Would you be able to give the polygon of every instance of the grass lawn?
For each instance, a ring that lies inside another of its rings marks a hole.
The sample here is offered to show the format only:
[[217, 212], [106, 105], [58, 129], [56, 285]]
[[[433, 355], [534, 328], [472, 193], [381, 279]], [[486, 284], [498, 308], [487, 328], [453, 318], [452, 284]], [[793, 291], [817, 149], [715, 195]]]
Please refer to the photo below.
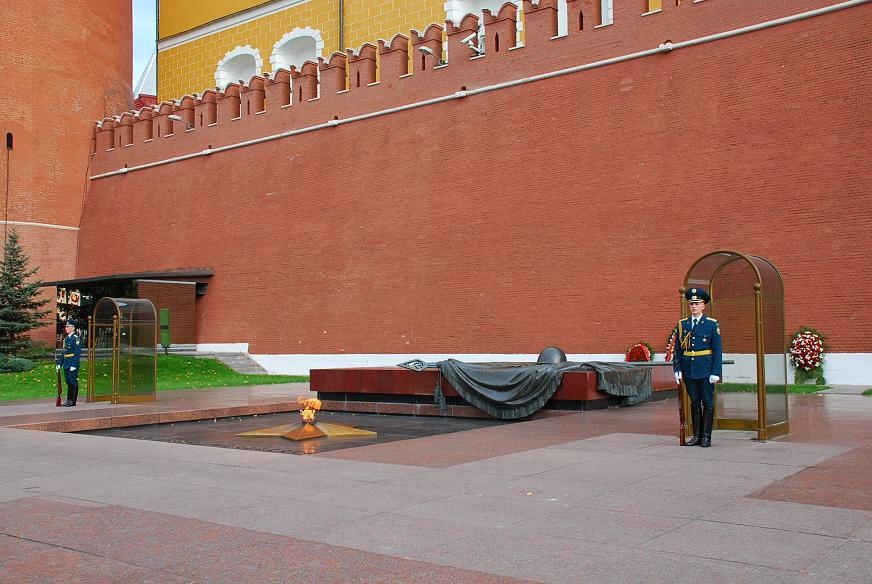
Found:
[[[176, 355], [159, 355], [157, 366], [158, 370], [157, 391], [164, 391], [281, 383], [309, 381], [308, 376], [266, 375], [246, 375], [237, 373], [216, 359]], [[40, 362], [34, 370], [21, 373], [0, 373], [0, 400], [17, 400], [56, 397], [56, 371], [54, 362]], [[79, 377], [80, 387], [80, 396], [86, 393], [87, 363], [83, 360]], [[64, 396], [67, 389], [64, 383]]]
[[[717, 391], [727, 393], [741, 392], [742, 393], [754, 393], [758, 390], [756, 384], [725, 383], [717, 384]], [[813, 393], [824, 390], [831, 386], [825, 385], [807, 385], [801, 384], [799, 385], [787, 385], [787, 393], [794, 394], [798, 394]], [[782, 386], [777, 386], [776, 391], [783, 391]]]
[[872, 397], [872, 389], [868, 389], [861, 394], [863, 395]]

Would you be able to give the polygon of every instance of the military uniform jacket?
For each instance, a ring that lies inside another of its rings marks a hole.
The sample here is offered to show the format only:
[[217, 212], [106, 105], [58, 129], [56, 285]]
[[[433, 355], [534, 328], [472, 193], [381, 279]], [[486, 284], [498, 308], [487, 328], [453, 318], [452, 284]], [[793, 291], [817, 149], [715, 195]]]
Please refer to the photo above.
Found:
[[695, 329], [692, 332], [692, 321], [690, 317], [679, 321], [680, 333], [675, 348], [673, 362], [674, 372], [681, 372], [684, 377], [690, 379], [699, 379], [708, 378], [711, 374], [722, 378], [722, 348], [721, 337], [718, 321], [703, 314]]
[[81, 341], [77, 334], [73, 334], [65, 337], [63, 344], [63, 352], [56, 357], [57, 364], [62, 366], [62, 368], [67, 369], [74, 367], [78, 369], [80, 367], [81, 347]]

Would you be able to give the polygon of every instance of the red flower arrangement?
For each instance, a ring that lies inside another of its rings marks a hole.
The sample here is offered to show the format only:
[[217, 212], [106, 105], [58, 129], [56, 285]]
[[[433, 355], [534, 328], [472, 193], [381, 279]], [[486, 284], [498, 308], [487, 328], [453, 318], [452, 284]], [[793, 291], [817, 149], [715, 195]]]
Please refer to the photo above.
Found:
[[790, 360], [795, 370], [795, 379], [799, 383], [814, 379], [819, 383], [826, 383], [823, 374], [824, 338], [820, 333], [808, 327], [802, 327], [793, 337], [789, 350]]
[[655, 354], [652, 347], [647, 343], [642, 341], [633, 345], [626, 351], [625, 358], [625, 362], [647, 362], [653, 360]]

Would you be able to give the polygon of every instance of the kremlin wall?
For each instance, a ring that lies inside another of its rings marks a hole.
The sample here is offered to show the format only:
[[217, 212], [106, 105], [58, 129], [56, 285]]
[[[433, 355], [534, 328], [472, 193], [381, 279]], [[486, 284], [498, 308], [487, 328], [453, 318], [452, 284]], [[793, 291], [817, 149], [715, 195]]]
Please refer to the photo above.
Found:
[[[872, 353], [868, 327], [872, 314], [863, 283], [872, 275], [870, 166], [870, 3], [811, 0], [748, 2], [743, 0], [665, 1], [660, 11], [641, 16], [637, 0], [615, 0], [614, 25], [593, 27], [593, 1], [568, 1], [569, 33], [558, 37], [555, 2], [523, 3], [522, 45], [516, 45], [517, 11], [512, 4], [482, 16], [487, 36], [483, 56], [460, 41], [478, 29], [477, 17], [417, 31], [262, 77], [104, 119], [95, 126], [89, 184], [79, 234], [76, 278], [142, 273], [211, 273], [204, 294], [197, 296], [195, 341], [204, 349], [243, 349], [272, 371], [307, 372], [310, 367], [394, 364], [407, 358], [449, 355], [478, 360], [536, 355], [545, 345], [559, 345], [574, 359], [621, 359], [626, 348], [642, 339], [661, 349], [680, 312], [679, 286], [693, 261], [712, 250], [728, 249], [765, 257], [780, 270], [784, 283], [787, 333], [808, 324], [828, 336], [827, 378], [834, 383], [869, 383]], [[729, 322], [722, 322], [726, 353], [742, 351], [731, 343]]]

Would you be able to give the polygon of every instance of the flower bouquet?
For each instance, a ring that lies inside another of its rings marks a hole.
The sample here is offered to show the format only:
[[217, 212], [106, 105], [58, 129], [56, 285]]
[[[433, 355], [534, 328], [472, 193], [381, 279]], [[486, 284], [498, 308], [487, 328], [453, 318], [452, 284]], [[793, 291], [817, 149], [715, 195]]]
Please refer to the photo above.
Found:
[[677, 324], [671, 331], [667, 340], [665, 351], [665, 355], [664, 360], [667, 362], [672, 362], [674, 357], [675, 347], [678, 341], [678, 329]]
[[790, 344], [789, 353], [790, 360], [795, 370], [795, 383], [807, 383], [813, 380], [815, 384], [823, 384], [827, 383], [823, 374], [824, 336], [809, 327], [801, 327], [794, 335]]
[[652, 347], [646, 342], [641, 341], [632, 346], [626, 351], [625, 358], [625, 362], [647, 362], [653, 360], [655, 354]]

